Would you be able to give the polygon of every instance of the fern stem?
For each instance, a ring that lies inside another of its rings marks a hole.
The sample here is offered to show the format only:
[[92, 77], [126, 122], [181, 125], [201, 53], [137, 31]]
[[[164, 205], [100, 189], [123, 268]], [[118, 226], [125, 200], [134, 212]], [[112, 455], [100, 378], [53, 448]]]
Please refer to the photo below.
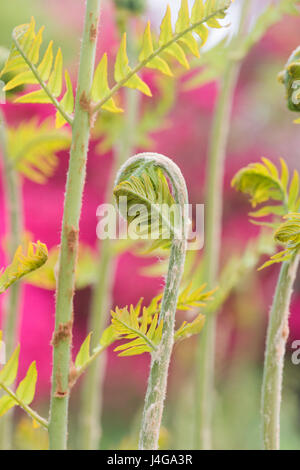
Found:
[[181, 206], [182, 228], [181, 237], [172, 240], [172, 244], [168, 270], [161, 308], [160, 321], [163, 321], [163, 329], [162, 338], [156, 350], [152, 355], [150, 372], [143, 413], [139, 443], [139, 448], [143, 450], [150, 449], [157, 449], [160, 428], [166, 392], [168, 371], [174, 342], [174, 329], [176, 308], [179, 288], [184, 266], [186, 247], [187, 228], [188, 218], [186, 212], [188, 201], [188, 196], [185, 181], [177, 165], [168, 158], [158, 154], [152, 153], [143, 153], [131, 158], [122, 166], [117, 176], [116, 185], [120, 182], [124, 173], [129, 171], [131, 165], [135, 165], [136, 161], [141, 165], [150, 163], [162, 169], [170, 179], [173, 190], [176, 203]]
[[[227, 142], [230, 128], [230, 118], [234, 93], [238, 77], [240, 66], [238, 61], [232, 60], [228, 64], [221, 82], [215, 111], [210, 143], [208, 158], [206, 195], [205, 235], [204, 274], [209, 288], [213, 287], [217, 280], [219, 265], [221, 238], [222, 212], [222, 201], [224, 170]], [[215, 351], [216, 315], [209, 315], [204, 329], [199, 338], [198, 342], [196, 380], [195, 445], [197, 449], [210, 449], [212, 445], [212, 438], [211, 434], [214, 386]], [[250, 4], [249, 0], [244, 0], [239, 31], [236, 39], [237, 45], [243, 31], [245, 22]]]
[[[12, 260], [15, 252], [22, 241], [23, 226], [22, 205], [21, 184], [18, 173], [14, 169], [12, 162], [8, 154], [4, 117], [0, 111], [0, 144], [4, 165], [4, 183], [5, 197], [7, 208], [9, 231], [7, 235], [7, 240], [10, 259]], [[20, 313], [21, 295], [21, 283], [17, 282], [11, 286], [7, 295], [7, 300], [3, 330], [6, 347], [6, 355], [10, 357], [17, 343], [18, 339]], [[10, 448], [12, 437], [12, 411], [2, 418], [0, 428], [0, 448]]]
[[67, 449], [68, 408], [69, 392], [68, 379], [71, 356], [73, 313], [73, 301], [75, 282], [75, 272], [78, 247], [78, 232], [86, 170], [86, 165], [90, 131], [89, 97], [93, 76], [95, 61], [96, 41], [95, 32], [98, 28], [98, 24], [100, 8], [100, 0], [87, 0], [82, 46], [81, 51], [74, 120], [72, 132], [72, 140], [64, 206], [59, 264], [59, 268], [56, 298], [55, 330], [52, 341], [53, 347], [53, 361], [52, 384], [49, 426], [50, 449]]
[[[92, 361], [87, 369], [83, 387], [81, 405], [80, 432], [80, 448], [86, 450], [94, 450], [99, 449], [101, 434], [101, 424], [102, 390], [106, 359], [106, 355], [104, 351], [101, 356], [97, 357]], [[112, 261], [111, 246], [111, 240], [107, 239], [102, 241], [101, 246], [101, 255], [97, 275], [97, 282], [95, 286], [92, 299], [91, 314], [88, 330], [93, 332], [91, 340], [91, 348], [95, 347], [100, 338], [105, 326], [111, 306], [112, 280], [113, 280], [114, 264]]]
[[[98, 449], [100, 443], [102, 431], [101, 426], [102, 391], [104, 378], [106, 355], [105, 350], [87, 369], [83, 387], [82, 398], [80, 426], [80, 447], [86, 450]], [[109, 239], [99, 240], [99, 246], [100, 258], [97, 273], [97, 280], [94, 287], [91, 308], [88, 331], [93, 331], [93, 335], [91, 339], [91, 345], [95, 347], [100, 338], [109, 316], [109, 312], [112, 302], [112, 293], [116, 260], [113, 250], [113, 241]], [[114, 151], [114, 160], [110, 175], [114, 175], [114, 168], [117, 168], [125, 162], [133, 152], [135, 131], [138, 117], [138, 111], [140, 99], [140, 94], [135, 90], [126, 88], [125, 91], [125, 112], [124, 121], [120, 137], [116, 143]], [[134, 55], [134, 47], [132, 33], [129, 28], [127, 36], [128, 56]], [[113, 185], [114, 181], [111, 176], [106, 189], [107, 195], [106, 200], [111, 200], [111, 195], [113, 191]]]
[[286, 343], [289, 333], [288, 318], [289, 320], [289, 309], [292, 292], [299, 262], [299, 255], [296, 255], [290, 260], [283, 262], [281, 267], [270, 315], [267, 334], [265, 354], [264, 369], [262, 392], [262, 413], [264, 450], [279, 450], [280, 446], [280, 412], [282, 388], [282, 381]]
[[[219, 261], [221, 237], [222, 205], [222, 200], [224, 165], [233, 93], [235, 88], [238, 68], [235, 63], [233, 66], [229, 66], [223, 78], [219, 94], [211, 138], [211, 146], [208, 158], [208, 180], [207, 187], [205, 229], [205, 244], [204, 267], [205, 278], [209, 288], [213, 287], [217, 280]], [[211, 424], [213, 404], [214, 362], [216, 315], [208, 315], [206, 324], [198, 340], [196, 383], [196, 428], [195, 432], [196, 448], [205, 449], [211, 449]]]
[[[81, 429], [81, 445], [83, 449], [98, 449], [101, 437], [101, 429], [102, 385], [104, 373], [106, 356], [105, 351], [87, 370], [83, 391]], [[91, 342], [93, 348], [93, 340], [97, 342], [102, 333], [109, 315], [112, 301], [112, 293], [114, 278], [115, 264], [116, 260], [113, 251], [113, 241], [109, 239], [99, 241], [99, 250], [101, 252], [97, 275], [97, 282], [94, 287], [91, 310], [89, 325], [89, 331], [93, 331]], [[132, 147], [132, 138], [136, 120], [139, 97], [138, 93], [134, 90], [127, 89], [126, 92], [126, 116], [121, 138], [116, 147], [114, 166], [118, 166], [124, 162], [130, 155]], [[107, 194], [112, 194], [113, 188], [113, 178], [109, 183], [107, 189]]]

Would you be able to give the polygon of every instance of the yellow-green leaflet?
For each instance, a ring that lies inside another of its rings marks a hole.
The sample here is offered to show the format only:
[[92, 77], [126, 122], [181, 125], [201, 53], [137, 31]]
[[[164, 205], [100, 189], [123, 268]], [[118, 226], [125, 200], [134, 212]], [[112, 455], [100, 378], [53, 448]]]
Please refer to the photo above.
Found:
[[21, 103], [52, 103], [57, 109], [57, 116], [56, 123], [58, 128], [67, 122], [72, 123], [72, 114], [74, 110], [74, 99], [71, 81], [68, 73], [65, 73], [66, 92], [62, 98], [60, 98], [62, 92], [64, 71], [63, 73], [63, 55], [59, 47], [54, 60], [53, 51], [53, 41], [50, 42], [42, 58], [40, 58], [40, 50], [43, 40], [42, 38], [43, 26], [36, 34], [35, 29], [35, 21], [33, 17], [30, 23], [16, 27], [13, 32], [13, 44], [7, 62], [1, 73], [0, 77], [5, 73], [13, 71], [14, 77], [4, 86], [4, 91], [11, 90], [21, 85], [31, 84], [40, 86], [37, 90], [18, 97], [15, 101]]

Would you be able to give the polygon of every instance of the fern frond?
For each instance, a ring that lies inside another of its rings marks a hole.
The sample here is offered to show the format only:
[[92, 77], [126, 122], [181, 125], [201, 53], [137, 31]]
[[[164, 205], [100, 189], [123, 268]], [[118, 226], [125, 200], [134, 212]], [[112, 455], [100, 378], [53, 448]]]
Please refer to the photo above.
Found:
[[232, 181], [232, 187], [239, 191], [249, 195], [252, 206], [254, 207], [258, 204], [272, 200], [278, 202], [278, 205], [266, 206], [254, 212], [249, 213], [253, 217], [263, 217], [272, 214], [281, 216], [289, 212], [295, 211], [299, 206], [299, 173], [295, 170], [289, 185], [289, 172], [286, 164], [283, 159], [280, 159], [281, 165], [281, 173], [280, 175], [275, 165], [268, 159], [262, 157], [262, 163], [253, 163], [242, 169], [235, 175]]
[[207, 301], [212, 299], [213, 295], [218, 289], [211, 290], [209, 291], [205, 291], [207, 284], [204, 284], [198, 288], [192, 291], [192, 281], [179, 295], [177, 303], [177, 310], [190, 310], [194, 308], [205, 306]]
[[43, 41], [42, 36], [44, 27], [40, 28], [38, 32], [35, 31], [35, 21], [33, 17], [30, 23], [21, 25], [16, 27], [13, 32], [13, 44], [7, 62], [0, 75], [0, 77], [9, 72], [14, 72], [14, 77], [5, 84], [4, 91], [9, 91], [21, 85], [39, 85], [39, 88], [16, 99], [15, 101], [21, 103], [51, 103], [56, 107], [57, 111], [56, 126], [60, 127], [67, 122], [72, 125], [72, 114], [74, 110], [74, 96], [71, 81], [68, 72], [65, 70], [65, 84], [66, 90], [62, 97], [63, 83], [63, 59], [61, 50], [59, 47], [54, 60], [53, 49], [53, 41], [50, 42], [43, 57], [40, 60], [40, 49]]
[[15, 282], [24, 276], [37, 269], [41, 267], [46, 262], [48, 257], [48, 253], [46, 245], [39, 241], [36, 243], [30, 243], [27, 250], [27, 253], [23, 253], [21, 245], [17, 250], [15, 254], [12, 262], [4, 271], [0, 271], [0, 294], [6, 290]]
[[58, 164], [58, 158], [56, 153], [69, 148], [70, 142], [70, 134], [66, 131], [62, 130], [58, 131], [51, 125], [49, 120], [46, 120], [39, 125], [36, 119], [32, 119], [31, 121], [23, 122], [17, 127], [8, 127], [8, 154], [12, 161], [15, 169], [34, 182], [42, 184], [46, 182], [48, 178], [52, 176]]
[[204, 326], [205, 322], [205, 316], [202, 314], [200, 314], [191, 322], [184, 321], [179, 328], [175, 331], [174, 338], [175, 342], [180, 341], [184, 339], [187, 339], [194, 335], [199, 334], [202, 330]]
[[149, 316], [146, 308], [144, 306], [142, 315], [140, 318], [141, 300], [136, 307], [131, 306], [120, 309], [117, 307], [115, 311], [111, 311], [112, 321], [112, 326], [116, 334], [119, 339], [131, 340], [115, 348], [114, 351], [121, 351], [120, 356], [125, 356], [138, 355], [147, 352], [154, 352], [158, 343], [160, 342], [162, 334], [163, 322], [161, 321], [158, 325], [158, 314], [155, 314], [151, 319], [150, 326], [149, 323]]
[[17, 376], [19, 364], [19, 359], [20, 347], [19, 344], [0, 372], [0, 387], [5, 393], [0, 399], [0, 417], [15, 406], [19, 406], [36, 422], [47, 428], [48, 424], [46, 420], [45, 420], [29, 407], [34, 398], [37, 379], [37, 370], [35, 361], [31, 363], [24, 378], [18, 385], [15, 392], [9, 388], [14, 382]]
[[260, 270], [275, 263], [280, 263], [284, 261], [288, 260], [297, 253], [299, 252], [300, 246], [300, 213], [291, 213], [283, 217], [288, 220], [284, 222], [276, 229], [274, 236], [275, 241], [286, 246], [285, 250], [281, 251], [273, 256], [263, 265], [259, 268]]
[[275, 240], [280, 243], [286, 245], [288, 250], [298, 250], [300, 246], [300, 213], [291, 213], [283, 218], [288, 219], [288, 220], [279, 226], [274, 235]]
[[[112, 319], [111, 325], [115, 333], [115, 339], [125, 339], [129, 341], [115, 348], [114, 351], [123, 351], [118, 355], [122, 356], [137, 355], [146, 352], [153, 353], [161, 339], [163, 325], [163, 321], [159, 321], [159, 316], [161, 311], [162, 293], [153, 298], [148, 307], [142, 307], [143, 298], [141, 298], [136, 306], [125, 307], [120, 309], [117, 306], [116, 310], [111, 312]], [[199, 288], [192, 291], [190, 283], [181, 293], [178, 298], [177, 307], [178, 310], [189, 310], [195, 307], [204, 306], [207, 300], [211, 299], [214, 291], [205, 292], [205, 284]], [[175, 339], [179, 340], [190, 337], [191, 335], [199, 333], [204, 325], [205, 317], [200, 313], [191, 323], [184, 321], [180, 327], [175, 333]]]
[[139, 77], [138, 72], [145, 68], [155, 69], [171, 77], [172, 73], [167, 57], [170, 56], [187, 69], [189, 68], [189, 63], [184, 50], [182, 44], [195, 56], [199, 57], [199, 46], [192, 33], [196, 33], [201, 39], [201, 47], [205, 42], [208, 35], [208, 28], [219, 28], [220, 24], [217, 20], [225, 18], [225, 12], [231, 4], [231, 0], [207, 0], [204, 4], [203, 0], [195, 0], [190, 14], [187, 0], [182, 0], [174, 32], [172, 28], [170, 7], [168, 6], [160, 27], [160, 34], [158, 40], [153, 45], [153, 35], [148, 21], [143, 36], [142, 45], [139, 55], [139, 62], [134, 68], [130, 68], [126, 48], [126, 34], [123, 35], [115, 63], [115, 85], [109, 89], [107, 74], [107, 56], [103, 56], [96, 70], [92, 91], [92, 99], [95, 103], [93, 112], [97, 112], [101, 109], [107, 109], [112, 112], [119, 112], [120, 110], [114, 102], [113, 97], [123, 86], [136, 89], [151, 97], [151, 91], [146, 83]]
[[[288, 60], [283, 71], [279, 75], [279, 81], [285, 86], [286, 92], [287, 105], [290, 110], [294, 112], [300, 112], [300, 45], [291, 55]], [[294, 121], [297, 122], [298, 120]]]
[[213, 80], [217, 80], [224, 75], [228, 63], [232, 61], [242, 61], [250, 51], [263, 37], [270, 27], [277, 23], [282, 19], [284, 15], [296, 15], [300, 13], [297, 7], [299, 4], [299, 0], [278, 0], [278, 2], [273, 2], [265, 8], [263, 12], [258, 17], [250, 31], [243, 38], [239, 37], [233, 36], [232, 40], [228, 42], [228, 36], [214, 47], [207, 50], [201, 55], [200, 59], [193, 59], [191, 63], [191, 67], [196, 70], [192, 77], [187, 79], [184, 84], [184, 89], [189, 90], [193, 89]]
[[[157, 168], [151, 165], [146, 168], [138, 169], [126, 180], [120, 182], [114, 189], [114, 196], [120, 212], [129, 223], [129, 229], [131, 224], [137, 223], [135, 233], [136, 237], [155, 240], [152, 245], [152, 249], [160, 247], [169, 247], [171, 240], [174, 236], [176, 228], [176, 222], [178, 218], [176, 212], [177, 207], [169, 188], [168, 183], [161, 169]], [[173, 214], [170, 212], [173, 208]]]
[[[80, 243], [79, 245], [78, 256], [75, 280], [76, 289], [82, 289], [92, 285], [97, 280], [97, 260], [94, 251], [87, 245]], [[26, 279], [26, 283], [48, 290], [55, 290], [56, 286], [56, 274], [59, 256], [59, 247], [54, 247], [49, 250], [48, 261], [37, 271], [30, 273]]]

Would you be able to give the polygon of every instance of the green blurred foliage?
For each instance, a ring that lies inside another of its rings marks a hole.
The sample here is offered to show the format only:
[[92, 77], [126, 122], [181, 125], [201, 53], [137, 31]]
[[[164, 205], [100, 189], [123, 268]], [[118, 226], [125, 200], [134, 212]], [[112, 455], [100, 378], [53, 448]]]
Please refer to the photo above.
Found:
[[[58, 44], [62, 44], [65, 59], [70, 60], [74, 59], [74, 51], [77, 51], [77, 44], [74, 48], [74, 41], [77, 40], [79, 45], [79, 38], [76, 40], [76, 30], [67, 27], [64, 23], [64, 18], [56, 18], [53, 12], [51, 16], [51, 9], [46, 8], [45, 3], [38, 0], [14, 0], [11, 2], [1, 2], [1, 17], [0, 40], [0, 46], [10, 48], [11, 44], [11, 36], [13, 28], [19, 24], [28, 23], [33, 14], [37, 24], [41, 25], [45, 24], [47, 27], [44, 32], [45, 45], [54, 37]], [[0, 66], [1, 64], [1, 56], [0, 58]]]

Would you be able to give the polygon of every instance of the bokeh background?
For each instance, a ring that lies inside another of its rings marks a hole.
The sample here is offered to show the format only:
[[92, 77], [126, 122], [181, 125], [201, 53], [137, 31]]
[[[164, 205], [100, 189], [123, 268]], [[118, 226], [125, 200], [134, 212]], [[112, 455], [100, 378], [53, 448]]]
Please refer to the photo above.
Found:
[[[285, 105], [283, 88], [275, 79], [287, 58], [300, 41], [300, 18], [284, 17], [281, 22], [272, 27], [244, 61], [234, 99], [225, 175], [222, 256], [222, 265], [234, 254], [242, 254], [247, 242], [258, 235], [260, 229], [248, 222], [249, 203], [230, 187], [231, 178], [241, 167], [264, 156], [276, 163], [284, 156], [290, 168], [300, 170], [299, 155], [299, 131]], [[275, 265], [262, 272], [254, 271], [243, 280], [223, 307], [219, 317], [217, 341], [217, 364], [215, 421], [214, 425], [215, 447], [219, 449], [260, 449], [260, 393], [266, 324], [279, 267]], [[173, 102], [167, 115], [151, 135], [150, 147], [140, 145], [137, 150], [154, 149], [172, 158], [180, 165], [187, 182], [192, 203], [203, 203], [207, 149], [217, 89], [215, 80], [193, 90], [185, 90], [185, 75], [172, 84]], [[130, 447], [130, 440], [134, 440], [145, 391], [149, 365], [146, 354], [135, 358], [118, 358], [111, 349], [108, 356], [105, 380], [102, 448]], [[45, 37], [62, 45], [64, 56], [75, 81], [78, 63], [84, 4], [83, 0], [54, 0], [47, 2], [36, 0], [16, 0], [0, 3], [0, 45], [10, 47], [12, 27], [28, 21], [33, 14], [38, 25], [46, 24]], [[46, 414], [49, 397], [51, 364], [51, 339], [54, 323], [54, 292], [27, 284], [24, 290], [20, 339], [22, 346], [20, 376], [32, 360], [37, 359], [38, 377], [36, 407]], [[192, 445], [194, 402], [192, 387], [195, 363], [195, 341], [191, 340], [176, 347], [172, 363], [164, 424], [163, 445], [167, 448], [190, 449]], [[45, 186], [24, 179], [23, 188], [26, 229], [50, 248], [59, 244], [68, 153], [60, 152], [58, 170]], [[292, 341], [300, 338], [300, 286], [297, 279], [291, 307], [290, 332], [285, 371], [282, 416], [282, 449], [300, 449], [300, 366], [293, 365], [290, 358]], [[94, 137], [90, 146], [80, 231], [81, 240], [96, 251], [96, 208], [105, 198], [105, 191], [114, 157], [114, 151], [99, 152], [99, 143], [103, 137]], [[121, 306], [136, 302], [142, 295], [148, 302], [163, 286], [163, 277], [149, 277], [144, 268], [156, 261], [151, 258], [139, 257], [129, 252], [119, 257], [114, 281], [113, 304]], [[113, 1], [104, 2], [97, 55], [104, 53], [115, 54], [119, 36]], [[7, 102], [2, 108], [10, 125], [14, 126], [35, 116], [41, 121], [54, 113], [51, 107], [40, 105], [18, 105]], [[86, 333], [91, 293], [91, 287], [76, 291], [75, 305], [74, 355]], [[18, 423], [16, 445], [20, 448], [46, 445], [43, 431], [31, 429], [23, 415], [16, 411]], [[71, 401], [70, 445], [75, 447], [80, 388], [80, 383], [74, 391]], [[151, 0], [142, 19], [149, 17], [157, 28], [167, 1]], [[5, 207], [2, 182], [0, 188], [0, 237], [5, 237]], [[254, 2], [257, 13], [271, 2]], [[209, 48], [219, 40], [219, 33], [213, 33]], [[0, 266], [6, 263], [5, 251], [0, 249]], [[231, 21], [234, 28], [238, 7], [233, 9]], [[172, 12], [174, 16], [179, 2], [171, 0]], [[144, 76], [155, 85], [155, 78], [151, 73]], [[158, 92], [154, 97], [154, 106], [161, 99]], [[5, 296], [0, 299], [0, 319]], [[147, 106], [147, 98], [142, 98], [141, 106]]]

